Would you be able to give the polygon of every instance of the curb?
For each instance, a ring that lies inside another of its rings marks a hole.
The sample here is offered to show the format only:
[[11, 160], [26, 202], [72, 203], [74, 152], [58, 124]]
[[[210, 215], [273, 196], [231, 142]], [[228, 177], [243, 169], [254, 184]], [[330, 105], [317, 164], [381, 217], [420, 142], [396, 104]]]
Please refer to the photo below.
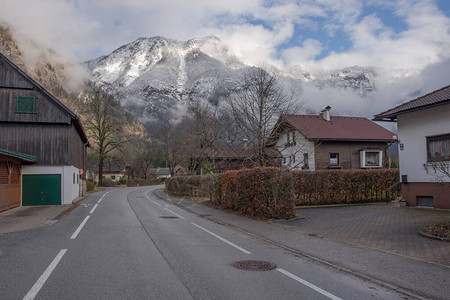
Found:
[[450, 238], [441, 237], [429, 234], [426, 233], [420, 230], [417, 233], [421, 236], [428, 238], [442, 241], [446, 242], [450, 242]]

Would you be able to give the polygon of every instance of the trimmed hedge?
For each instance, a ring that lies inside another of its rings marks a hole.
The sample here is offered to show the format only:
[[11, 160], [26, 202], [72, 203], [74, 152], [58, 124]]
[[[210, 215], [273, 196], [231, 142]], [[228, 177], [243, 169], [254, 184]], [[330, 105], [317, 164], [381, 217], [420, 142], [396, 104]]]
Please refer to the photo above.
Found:
[[295, 205], [315, 205], [328, 204], [357, 203], [381, 201], [388, 201], [393, 199], [400, 194], [401, 184], [396, 188], [388, 189], [399, 181], [399, 173], [398, 169], [383, 169], [379, 170], [336, 170], [312, 171], [296, 171], [292, 172], [295, 192]]
[[221, 181], [222, 190], [221, 207], [231, 209], [252, 216], [258, 216], [272, 218], [281, 218], [288, 219], [295, 216], [292, 174], [288, 170], [277, 168], [255, 168], [253, 169], [245, 169], [225, 172], [222, 176]]
[[162, 184], [162, 182], [158, 179], [132, 179], [127, 181], [127, 185], [128, 187], [145, 186], [155, 185]]
[[178, 196], [192, 196], [209, 197], [213, 205], [220, 205], [221, 193], [221, 174], [208, 174], [206, 175], [198, 175], [184, 176], [172, 177], [168, 179], [165, 184], [166, 190], [171, 193]]

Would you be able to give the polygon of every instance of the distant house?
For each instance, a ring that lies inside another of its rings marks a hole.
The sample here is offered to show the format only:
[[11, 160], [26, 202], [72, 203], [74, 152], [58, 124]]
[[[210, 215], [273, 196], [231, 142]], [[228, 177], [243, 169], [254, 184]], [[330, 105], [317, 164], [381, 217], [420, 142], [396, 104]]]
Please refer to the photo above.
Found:
[[15, 200], [15, 205], [48, 205], [69, 204], [80, 195], [80, 177], [85, 171], [86, 149], [89, 145], [88, 141], [79, 119], [75, 114], [19, 68], [0, 53], [0, 148], [6, 153], [7, 161], [22, 162], [20, 173], [21, 190], [19, 200]]
[[400, 149], [399, 153], [400, 171], [402, 183], [402, 196], [410, 206], [423, 206], [450, 209], [450, 92], [450, 85], [381, 113], [375, 116], [374, 120], [397, 122]]
[[387, 146], [396, 139], [396, 135], [366, 118], [358, 117], [330, 116], [331, 107], [327, 106], [320, 115], [281, 115], [274, 128], [269, 139], [269, 145], [279, 150], [282, 156], [282, 166], [294, 170], [347, 169], [360, 169], [383, 168], [390, 167], [387, 155]]
[[188, 172], [186, 168], [179, 165], [177, 165], [176, 167], [175, 165], [174, 172], [174, 176], [184, 176], [188, 175]]
[[155, 177], [158, 179], [168, 178], [171, 177], [170, 170], [169, 168], [150, 168], [148, 172], [149, 174], [150, 175]]
[[[103, 179], [108, 179], [114, 182], [119, 182], [122, 178], [126, 178], [132, 171], [131, 166], [124, 161], [110, 158], [104, 161], [103, 170]], [[87, 174], [87, 179], [92, 181], [94, 175], [94, 182], [98, 184], [99, 169], [97, 161], [88, 161]]]
[[[211, 167], [214, 173], [223, 173], [229, 170], [237, 170], [247, 168], [253, 168], [258, 159], [258, 154], [256, 150], [250, 148], [246, 142], [242, 144], [233, 144], [223, 145], [217, 150], [206, 150], [200, 151], [196, 159], [196, 164], [197, 168], [193, 171], [198, 174], [203, 173], [205, 164]], [[276, 149], [267, 148], [265, 151], [266, 166], [279, 167], [281, 166], [281, 153]]]

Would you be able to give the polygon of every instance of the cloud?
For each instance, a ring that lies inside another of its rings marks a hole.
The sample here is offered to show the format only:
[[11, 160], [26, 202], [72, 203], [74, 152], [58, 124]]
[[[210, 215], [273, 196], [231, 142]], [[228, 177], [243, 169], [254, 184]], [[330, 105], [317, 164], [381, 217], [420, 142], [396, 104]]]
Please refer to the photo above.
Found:
[[[0, 0], [2, 11], [0, 19], [9, 23], [22, 44], [23, 51], [33, 58], [33, 47], [26, 43], [30, 38], [54, 50], [74, 62], [80, 62], [110, 53], [115, 49], [140, 37], [149, 37], [159, 35], [182, 40], [209, 35], [216, 35], [246, 63], [257, 65], [263, 62], [285, 68], [298, 64], [309, 70], [323, 71], [357, 65], [375, 67], [378, 73], [375, 92], [366, 97], [361, 97], [348, 90], [328, 89], [320, 90], [307, 85], [303, 86], [304, 96], [315, 110], [327, 105], [334, 106], [334, 111], [346, 114], [377, 113], [403, 100], [407, 100], [416, 92], [439, 88], [438, 84], [447, 85], [443, 78], [449, 78], [447, 70], [450, 58], [450, 18], [442, 12], [434, 0], [368, 0], [302, 0], [298, 1], [280, 0], [267, 1], [259, 0], [190, 0], [97, 0], [43, 0], [39, 1], [17, 0]], [[405, 26], [392, 28], [385, 15], [386, 11]], [[347, 43], [345, 47], [334, 47], [330, 40]]]

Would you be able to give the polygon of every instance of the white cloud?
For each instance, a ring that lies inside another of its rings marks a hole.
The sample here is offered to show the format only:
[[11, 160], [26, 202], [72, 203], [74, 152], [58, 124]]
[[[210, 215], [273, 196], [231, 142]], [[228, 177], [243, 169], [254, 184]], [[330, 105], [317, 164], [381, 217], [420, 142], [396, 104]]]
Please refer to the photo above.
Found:
[[[0, 0], [2, 11], [0, 19], [12, 25], [15, 36], [19, 37], [23, 51], [30, 59], [38, 57], [31, 46], [25, 42], [31, 38], [76, 62], [87, 60], [100, 55], [108, 54], [116, 48], [137, 38], [160, 35], [182, 40], [209, 35], [219, 36], [236, 54], [249, 64], [257, 65], [263, 62], [281, 67], [288, 67], [294, 64], [300, 64], [311, 70], [325, 70], [356, 65], [376, 67], [379, 74], [377, 81], [377, 90], [368, 97], [362, 98], [344, 90], [320, 90], [304, 87], [305, 100], [311, 99], [311, 106], [317, 109], [324, 105], [331, 105], [338, 111], [349, 114], [376, 113], [400, 101], [409, 99], [408, 95], [415, 91], [439, 88], [438, 83], [445, 85], [442, 78], [449, 78], [448, 73], [442, 65], [449, 66], [450, 56], [450, 19], [436, 7], [436, 1], [428, 0], [367, 1], [357, 0], [302, 0], [298, 1], [280, 0], [269, 1], [257, 0], [190, 0], [107, 0], [100, 1], [78, 0], [42, 0], [38, 1], [18, 0]], [[391, 12], [406, 25], [404, 31], [394, 30], [383, 23], [383, 15], [367, 12], [372, 7], [380, 7]], [[349, 46], [347, 50], [329, 49], [319, 35], [313, 35], [320, 32], [327, 37], [343, 36]], [[295, 32], [300, 29], [309, 31], [310, 35], [306, 37]], [[327, 55], [318, 60], [318, 55]]]

